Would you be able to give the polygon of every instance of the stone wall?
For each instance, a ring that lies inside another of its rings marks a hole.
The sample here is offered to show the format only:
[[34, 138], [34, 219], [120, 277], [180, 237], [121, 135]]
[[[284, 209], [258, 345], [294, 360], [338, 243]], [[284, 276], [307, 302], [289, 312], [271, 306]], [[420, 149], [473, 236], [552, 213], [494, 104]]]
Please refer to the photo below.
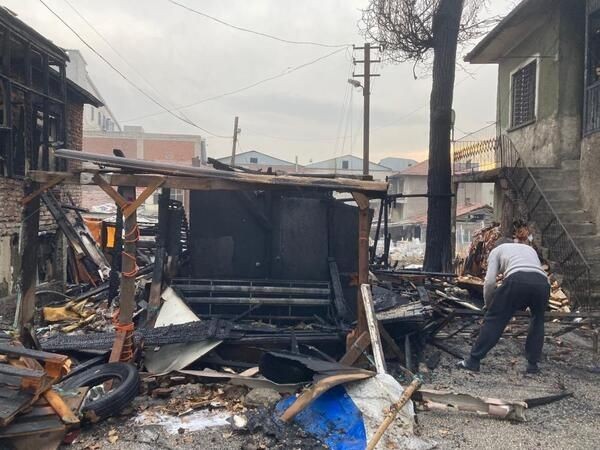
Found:
[[[498, 82], [497, 117], [500, 133], [506, 133], [513, 142], [529, 167], [548, 167], [559, 166], [562, 161], [580, 159], [581, 117], [583, 106], [584, 62], [584, 28], [585, 20], [583, 4], [563, 0], [555, 3], [547, 21], [543, 26], [533, 31], [513, 48], [499, 63]], [[511, 129], [511, 77], [514, 72], [531, 61], [537, 61], [536, 106], [534, 123]]]
[[590, 211], [595, 219], [596, 223], [600, 223], [600, 198], [599, 194], [600, 190], [600, 133], [596, 133], [587, 136], [582, 139], [581, 152], [580, 178], [582, 199], [584, 204], [584, 208]]

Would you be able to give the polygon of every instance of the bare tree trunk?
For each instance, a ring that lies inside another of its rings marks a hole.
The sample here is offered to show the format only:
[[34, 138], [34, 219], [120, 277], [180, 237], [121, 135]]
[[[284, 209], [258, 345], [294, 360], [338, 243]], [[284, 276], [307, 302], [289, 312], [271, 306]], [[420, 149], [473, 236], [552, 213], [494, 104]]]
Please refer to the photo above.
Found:
[[424, 269], [428, 271], [449, 271], [452, 266], [451, 237], [451, 167], [450, 144], [451, 120], [458, 35], [464, 0], [441, 0], [433, 20], [434, 53], [432, 89], [430, 103], [429, 171], [428, 176], [428, 205], [426, 247]]

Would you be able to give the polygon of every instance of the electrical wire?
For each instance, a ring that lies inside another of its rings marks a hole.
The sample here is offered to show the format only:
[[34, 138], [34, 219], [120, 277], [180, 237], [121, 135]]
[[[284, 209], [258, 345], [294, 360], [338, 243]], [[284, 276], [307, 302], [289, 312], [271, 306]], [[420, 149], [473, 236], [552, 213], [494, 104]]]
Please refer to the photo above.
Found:
[[472, 132], [466, 133], [462, 136], [460, 138], [456, 139], [456, 141], [460, 141], [467, 137], [468, 137], [480, 132], [489, 128], [496, 125], [498, 123], [495, 121], [483, 127]]
[[[340, 112], [340, 116], [338, 122], [334, 147], [334, 157], [337, 157], [339, 148], [342, 130], [343, 125], [346, 111], [349, 106], [351, 95], [351, 91], [355, 88], [348, 82], [344, 91], [344, 97], [342, 103], [342, 107]], [[351, 56], [349, 60], [349, 66], [347, 76], [349, 80], [353, 70], [354, 62]]]
[[[91, 28], [94, 32], [137, 76], [146, 83], [146, 84], [154, 93], [156, 97], [160, 100], [160, 93], [150, 81], [128, 61], [126, 57], [116, 48], [109, 41], [84, 15], [68, 0], [63, 0], [76, 15]], [[181, 115], [188, 120], [192, 120], [183, 113]]]
[[92, 46], [71, 26], [57, 13], [43, 0], [39, 0], [42, 5], [44, 6], [77, 37], [80, 41], [104, 62], [136, 90], [165, 111], [181, 121], [190, 125], [215, 137], [230, 139], [232, 137], [221, 135], [211, 132], [211, 131], [196, 124], [190, 120], [187, 120], [179, 116], [150, 95], [145, 92], [145, 91], [132, 81]]
[[[260, 85], [288, 75], [299, 70], [319, 62], [345, 50], [345, 48], [341, 48], [315, 59], [297, 66], [292, 67], [287, 69], [281, 73], [261, 80], [240, 88], [202, 99], [198, 101], [174, 108], [173, 110], [167, 112], [178, 111], [199, 105], [207, 102], [212, 101], [248, 90]], [[146, 115], [124, 120], [124, 122], [129, 122], [143, 119], [163, 114], [166, 112], [156, 112]]]
[[236, 30], [253, 34], [288, 44], [305, 45], [310, 45], [322, 47], [333, 48], [348, 47], [352, 44], [328, 44], [311, 41], [295, 41], [282, 38], [269, 34], [234, 25], [216, 17], [212, 16], [183, 4], [173, 0], [166, 0], [170, 3], [191, 12], [218, 23]]

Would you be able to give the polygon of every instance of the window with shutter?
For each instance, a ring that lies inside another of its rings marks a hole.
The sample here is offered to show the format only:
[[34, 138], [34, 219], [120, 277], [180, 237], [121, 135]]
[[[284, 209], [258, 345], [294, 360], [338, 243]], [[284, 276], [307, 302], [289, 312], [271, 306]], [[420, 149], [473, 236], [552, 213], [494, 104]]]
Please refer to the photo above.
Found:
[[533, 61], [512, 74], [511, 111], [511, 127], [515, 128], [535, 121], [536, 87], [537, 61]]

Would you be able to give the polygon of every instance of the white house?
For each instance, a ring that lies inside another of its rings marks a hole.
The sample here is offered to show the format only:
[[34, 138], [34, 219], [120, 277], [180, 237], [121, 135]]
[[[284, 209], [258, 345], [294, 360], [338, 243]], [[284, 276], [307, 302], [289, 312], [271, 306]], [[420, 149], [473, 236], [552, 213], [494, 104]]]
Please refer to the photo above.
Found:
[[87, 70], [87, 64], [80, 51], [75, 49], [65, 50], [69, 57], [69, 61], [66, 67], [67, 77], [102, 101], [103, 106], [97, 108], [91, 105], [84, 105], [83, 120], [83, 129], [84, 133], [87, 131], [122, 131], [120, 126], [116, 118], [108, 106], [97, 88], [93, 82]]

